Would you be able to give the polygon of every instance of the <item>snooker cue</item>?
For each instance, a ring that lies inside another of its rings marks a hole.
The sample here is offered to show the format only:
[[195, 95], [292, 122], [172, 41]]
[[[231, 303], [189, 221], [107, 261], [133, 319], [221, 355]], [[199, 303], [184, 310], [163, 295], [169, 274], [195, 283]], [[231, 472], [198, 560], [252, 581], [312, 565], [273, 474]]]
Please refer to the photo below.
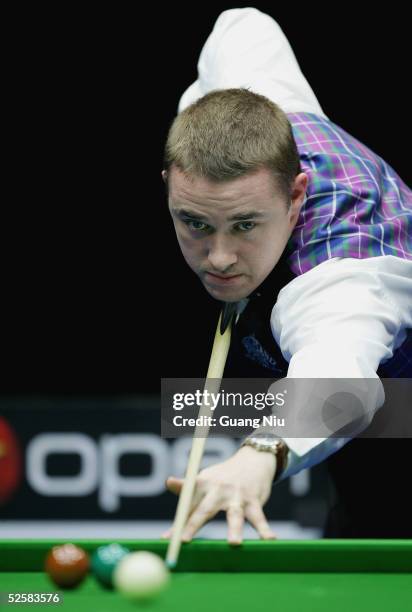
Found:
[[[197, 425], [195, 431], [183, 485], [180, 493], [173, 525], [171, 538], [168, 547], [166, 558], [166, 565], [171, 569], [176, 566], [181, 545], [181, 538], [189, 513], [194, 490], [210, 426]], [[234, 316], [238, 303], [226, 303], [220, 315], [216, 331], [204, 389], [210, 392], [217, 393], [220, 387], [231, 339], [231, 329]], [[210, 406], [202, 402], [198, 417], [210, 417], [212, 413]], [[196, 437], [201, 433], [202, 437]]]

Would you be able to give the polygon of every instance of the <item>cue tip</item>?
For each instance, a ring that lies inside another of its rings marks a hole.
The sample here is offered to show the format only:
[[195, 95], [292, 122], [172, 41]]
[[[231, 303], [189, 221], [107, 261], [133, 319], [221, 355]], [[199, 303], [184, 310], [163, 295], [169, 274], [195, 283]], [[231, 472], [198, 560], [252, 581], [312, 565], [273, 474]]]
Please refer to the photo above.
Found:
[[166, 560], [166, 566], [169, 570], [173, 570], [177, 566], [177, 562], [173, 560]]
[[232, 324], [234, 318], [237, 312], [237, 308], [238, 304], [237, 302], [225, 302], [222, 310], [220, 326], [220, 332], [222, 336], [224, 334], [228, 326]]

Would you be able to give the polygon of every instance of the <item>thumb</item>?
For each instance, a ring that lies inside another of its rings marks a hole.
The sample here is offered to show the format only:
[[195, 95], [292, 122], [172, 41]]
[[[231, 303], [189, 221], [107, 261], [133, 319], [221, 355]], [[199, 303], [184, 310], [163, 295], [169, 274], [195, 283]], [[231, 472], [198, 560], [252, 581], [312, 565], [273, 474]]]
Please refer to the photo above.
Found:
[[168, 490], [177, 495], [180, 494], [181, 490], [183, 486], [183, 479], [177, 478], [173, 476], [170, 476], [166, 481], [166, 486]]

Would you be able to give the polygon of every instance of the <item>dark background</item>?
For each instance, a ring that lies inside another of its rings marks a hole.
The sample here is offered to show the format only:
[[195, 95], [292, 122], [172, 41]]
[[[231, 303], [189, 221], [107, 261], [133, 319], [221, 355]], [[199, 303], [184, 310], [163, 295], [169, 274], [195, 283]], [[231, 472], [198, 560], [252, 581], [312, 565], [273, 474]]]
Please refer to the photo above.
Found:
[[[5, 116], [11, 135], [5, 168], [6, 176], [0, 228], [1, 262], [0, 393], [81, 393], [159, 392], [161, 377], [202, 377], [205, 373], [219, 306], [209, 297], [182, 258], [176, 242], [160, 176], [164, 140], [182, 91], [196, 78], [196, 64], [201, 49], [221, 10], [249, 5], [221, 3], [220, 7], [165, 5], [98, 8], [86, 13], [85, 8], [41, 13], [38, 7], [9, 21], [10, 42], [7, 54], [9, 84], [5, 90], [11, 113]], [[339, 14], [316, 4], [300, 8], [296, 4], [274, 9], [272, 4], [259, 3], [252, 5], [276, 18], [291, 43], [302, 69], [329, 118], [384, 157], [409, 186], [412, 181], [407, 144], [410, 139], [410, 103], [409, 20], [405, 8], [364, 14], [347, 9]]]

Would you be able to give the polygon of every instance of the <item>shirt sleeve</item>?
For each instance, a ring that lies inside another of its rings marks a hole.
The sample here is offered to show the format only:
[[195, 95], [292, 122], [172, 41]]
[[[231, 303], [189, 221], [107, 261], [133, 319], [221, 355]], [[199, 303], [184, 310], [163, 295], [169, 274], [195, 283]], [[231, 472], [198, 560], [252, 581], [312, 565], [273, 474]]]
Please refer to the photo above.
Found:
[[[403, 342], [406, 336], [406, 329], [412, 327], [412, 262], [392, 256], [384, 256], [366, 259], [332, 258], [293, 280], [281, 290], [271, 316], [272, 332], [285, 358], [289, 363], [287, 378], [371, 378], [379, 379], [376, 373], [380, 363], [390, 359], [395, 351]], [[347, 437], [301, 438], [284, 438], [290, 449], [288, 461], [279, 481], [321, 462], [344, 446], [351, 438]], [[379, 391], [373, 399], [372, 416], [384, 403], [383, 385], [379, 380]]]
[[244, 87], [267, 97], [276, 103], [287, 113], [298, 112], [314, 113], [326, 117], [311, 87], [303, 74], [290, 44], [278, 23], [270, 16], [252, 7], [225, 10], [220, 14], [202, 49], [198, 62], [198, 78], [184, 92], [178, 104], [179, 113], [202, 96], [213, 90]]

